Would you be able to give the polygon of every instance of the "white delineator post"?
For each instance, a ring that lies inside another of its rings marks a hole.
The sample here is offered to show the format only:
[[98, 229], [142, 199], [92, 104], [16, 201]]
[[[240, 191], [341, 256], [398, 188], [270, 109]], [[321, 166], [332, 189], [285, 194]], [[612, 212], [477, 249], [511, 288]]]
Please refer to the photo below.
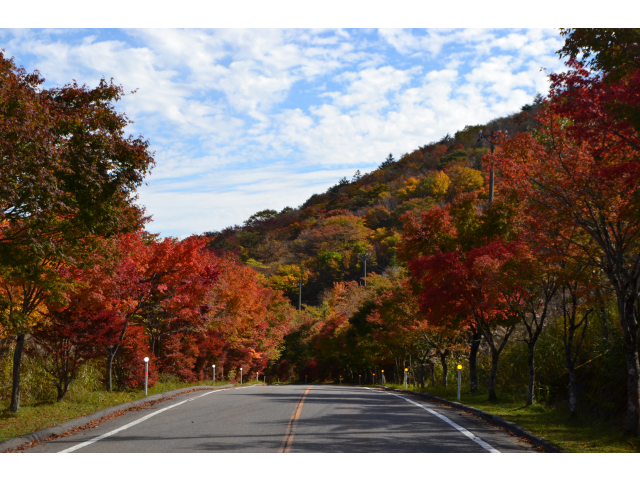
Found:
[[241, 382], [240, 382], [242, 386], [242, 374], [243, 368], [240, 368], [240, 378]]
[[404, 385], [405, 391], [407, 388], [407, 383], [408, 377], [407, 379], [408, 373], [408, 368], [405, 368], [404, 371]]
[[145, 396], [147, 396], [148, 388], [148, 367], [149, 357], [144, 357], [145, 367]]
[[212, 365], [213, 373], [213, 384], [215, 387], [215, 366], [216, 368], [215, 364]]
[[457, 401], [460, 402], [461, 386], [461, 375], [462, 365], [458, 364], [457, 367], [458, 377], [457, 396]]

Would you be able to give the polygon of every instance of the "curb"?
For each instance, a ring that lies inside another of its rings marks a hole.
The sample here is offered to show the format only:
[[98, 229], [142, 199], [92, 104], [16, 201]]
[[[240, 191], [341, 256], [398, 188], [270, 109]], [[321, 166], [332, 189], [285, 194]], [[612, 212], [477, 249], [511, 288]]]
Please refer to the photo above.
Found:
[[137, 407], [149, 402], [161, 400], [188, 390], [217, 390], [222, 389], [233, 388], [237, 385], [231, 385], [219, 387], [186, 387], [181, 389], [169, 391], [154, 395], [138, 400], [118, 405], [71, 420], [61, 424], [18, 437], [13, 438], [0, 442], [0, 453], [14, 449], [28, 443], [42, 441], [54, 435], [59, 435], [76, 428], [81, 427], [93, 421], [98, 420], [113, 413], [133, 407]]
[[385, 390], [408, 394], [422, 397], [430, 401], [442, 404], [469, 413], [495, 425], [518, 437], [525, 439], [536, 447], [542, 448], [547, 453], [567, 453], [566, 451], [552, 444], [542, 437], [537, 436], [524, 428], [499, 416], [491, 414], [482, 410], [459, 403], [440, 398], [426, 393], [395, 389], [386, 387], [381, 387]]

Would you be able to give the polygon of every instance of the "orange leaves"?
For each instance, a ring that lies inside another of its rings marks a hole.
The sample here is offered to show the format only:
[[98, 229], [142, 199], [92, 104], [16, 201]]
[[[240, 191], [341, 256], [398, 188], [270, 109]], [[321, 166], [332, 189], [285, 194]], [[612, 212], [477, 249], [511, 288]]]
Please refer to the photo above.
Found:
[[280, 293], [269, 288], [251, 267], [241, 264], [229, 255], [217, 259], [220, 270], [220, 277], [211, 290], [208, 298], [209, 310], [208, 316], [210, 330], [223, 339], [226, 345], [224, 349], [239, 358], [244, 358], [245, 368], [250, 367], [252, 358], [260, 365], [276, 355], [276, 350], [283, 337], [288, 331], [293, 309]]
[[455, 231], [448, 211], [440, 207], [436, 207], [418, 217], [416, 214], [408, 214], [403, 217], [405, 224], [402, 242], [399, 247], [399, 250], [403, 257], [407, 259], [425, 255], [429, 255], [446, 248], [450, 243]]
[[526, 133], [508, 140], [495, 155], [496, 168], [501, 172], [501, 187], [506, 195], [510, 192], [518, 196], [524, 207], [523, 213], [530, 226], [549, 232], [548, 238], [550, 247], [570, 243], [580, 247], [594, 260], [597, 255], [586, 241], [580, 239], [580, 235], [592, 236], [602, 249], [609, 238], [619, 238], [623, 242], [632, 241], [640, 232], [636, 218], [638, 211], [636, 197], [640, 191], [640, 152], [627, 145], [617, 145], [615, 149], [599, 149], [606, 139], [596, 145], [591, 144], [593, 135], [578, 139], [574, 135], [582, 130], [570, 130], [566, 125], [566, 121], [550, 108], [540, 115], [542, 137], [537, 139]]

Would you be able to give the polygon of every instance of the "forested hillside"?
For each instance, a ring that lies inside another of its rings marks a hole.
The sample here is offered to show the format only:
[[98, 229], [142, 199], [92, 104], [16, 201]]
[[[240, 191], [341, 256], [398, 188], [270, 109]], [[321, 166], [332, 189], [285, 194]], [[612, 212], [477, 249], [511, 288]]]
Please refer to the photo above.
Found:
[[515, 114], [494, 120], [484, 125], [467, 126], [462, 130], [404, 154], [396, 161], [391, 153], [385, 158], [382, 154], [380, 167], [367, 175], [356, 171], [352, 179], [342, 178], [324, 193], [314, 195], [296, 209], [288, 207], [279, 212], [270, 209], [260, 210], [242, 224], [206, 234], [213, 249], [235, 252], [240, 259], [268, 278], [273, 286], [287, 292], [295, 306], [298, 301], [298, 279], [303, 277], [302, 299], [304, 304], [316, 306], [321, 303], [320, 297], [338, 281], [363, 281], [364, 269], [363, 254], [370, 254], [367, 260], [367, 272], [383, 273], [390, 267], [406, 265], [398, 259], [398, 246], [403, 230], [403, 215], [409, 213], [419, 214], [430, 210], [433, 206], [451, 203], [466, 193], [474, 192], [483, 200], [489, 195], [482, 159], [489, 151], [489, 141], [478, 137], [480, 132], [506, 131], [512, 134], [534, 130], [536, 123], [535, 117], [544, 99], [539, 93], [531, 104], [525, 105]]

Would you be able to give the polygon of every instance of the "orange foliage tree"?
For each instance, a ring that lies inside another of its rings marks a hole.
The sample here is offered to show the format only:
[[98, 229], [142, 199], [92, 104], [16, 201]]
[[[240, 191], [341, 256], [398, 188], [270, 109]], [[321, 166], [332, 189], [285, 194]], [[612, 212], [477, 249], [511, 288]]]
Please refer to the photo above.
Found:
[[[548, 245], [560, 254], [566, 254], [566, 244], [571, 245], [572, 258], [602, 272], [615, 292], [617, 300], [618, 314], [626, 352], [627, 374], [627, 411], [624, 427], [626, 431], [638, 433], [640, 426], [640, 367], [638, 353], [638, 299], [640, 294], [640, 206], [638, 199], [640, 195], [640, 151], [625, 133], [631, 135], [635, 132], [628, 122], [616, 121], [606, 108], [598, 110], [602, 116], [599, 122], [584, 122], [581, 113], [564, 107], [565, 93], [558, 94], [558, 106], [544, 110], [539, 117], [541, 126], [537, 136], [525, 132], [509, 140], [495, 153], [495, 164], [502, 174], [501, 189], [518, 197], [526, 206], [528, 217], [537, 219], [536, 228], [544, 230], [549, 241]], [[596, 105], [602, 89], [609, 90], [605, 87], [589, 89], [579, 82], [575, 84], [564, 83], [568, 95], [581, 95], [585, 102]], [[576, 81], [585, 76], [583, 71], [571, 77]], [[590, 84], [599, 86], [597, 79], [589, 79]]]

